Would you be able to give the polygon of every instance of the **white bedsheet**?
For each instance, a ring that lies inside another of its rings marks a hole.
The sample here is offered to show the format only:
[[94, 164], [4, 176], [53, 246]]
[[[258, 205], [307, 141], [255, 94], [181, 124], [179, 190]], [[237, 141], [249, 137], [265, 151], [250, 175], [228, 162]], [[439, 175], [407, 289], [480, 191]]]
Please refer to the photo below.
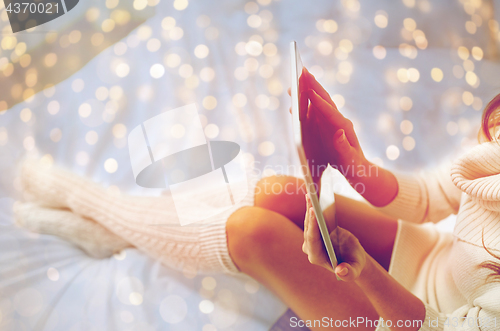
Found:
[[[478, 124], [483, 105], [498, 92], [500, 67], [492, 58], [497, 45], [491, 37], [488, 25], [488, 10], [475, 9], [483, 19], [475, 34], [465, 31], [465, 22], [472, 19], [458, 0], [431, 1], [318, 1], [307, 5], [302, 1], [260, 1], [249, 6], [244, 0], [190, 1], [182, 12], [173, 8], [173, 1], [162, 1], [154, 7], [155, 15], [115, 46], [110, 47], [65, 81], [0, 114], [0, 329], [6, 330], [267, 330], [286, 308], [274, 295], [246, 277], [213, 276], [217, 283], [212, 296], [204, 298], [202, 283], [205, 275], [193, 278], [163, 267], [134, 249], [128, 249], [120, 255], [104, 260], [91, 259], [78, 249], [55, 237], [29, 233], [13, 226], [9, 210], [15, 199], [21, 199], [15, 164], [27, 153], [34, 153], [80, 174], [132, 194], [155, 195], [160, 191], [137, 187], [133, 178], [123, 126], [130, 130], [158, 113], [194, 102], [212, 129], [220, 133], [213, 139], [235, 141], [256, 164], [256, 169], [266, 174], [291, 172], [286, 168], [297, 161], [290, 145], [289, 101], [286, 91], [289, 80], [288, 43], [297, 39], [304, 65], [313, 71], [334, 97], [343, 113], [353, 120], [367, 156], [394, 170], [415, 170], [434, 165], [460, 145]], [[457, 48], [463, 44], [470, 50], [474, 45], [485, 51], [482, 61], [472, 60], [480, 85], [475, 88], [453, 74], [454, 66], [463, 67], [464, 61], [458, 57]], [[398, 48], [401, 43], [416, 44], [402, 38], [403, 19], [412, 17], [428, 39], [427, 49], [417, 49], [418, 55], [413, 59], [402, 56]], [[397, 72], [401, 68], [417, 68], [420, 77], [414, 82], [400, 82]], [[247, 51], [255, 52], [255, 57], [240, 50], [252, 38], [258, 43], [276, 45], [277, 53], [268, 45], [264, 53], [248, 44]], [[151, 77], [150, 70], [154, 64], [162, 64], [166, 72], [159, 80]], [[382, 60], [374, 58], [372, 48], [377, 45], [386, 47], [387, 56]], [[324, 32], [323, 20], [335, 20], [339, 29], [334, 33]], [[198, 44], [208, 45], [209, 55], [201, 59], [193, 54]], [[442, 69], [445, 78], [439, 83], [431, 80], [431, 68]], [[373, 19], [379, 14], [388, 17], [388, 27], [378, 28]], [[343, 39], [352, 40], [353, 49], [344, 61], [338, 47], [350, 48]], [[84, 119], [78, 111], [84, 103], [92, 105], [92, 113]], [[117, 169], [110, 174], [103, 165], [110, 157], [116, 161]], [[171, 20], [163, 21], [167, 16], [173, 17], [179, 30], [164, 30]], [[405, 133], [400, 129], [403, 119], [411, 122], [414, 130]], [[215, 302], [215, 310], [208, 314], [201, 312], [211, 305], [204, 300]], [[182, 62], [174, 68], [174, 59], [166, 57], [175, 52]], [[470, 104], [463, 91], [469, 91], [476, 99]], [[10, 91], [10, 86], [0, 86], [0, 96]], [[407, 96], [413, 102], [410, 111], [400, 110], [408, 105]], [[214, 79], [208, 82], [209, 72], [208, 67], [215, 73]], [[4, 49], [0, 57], [9, 55]]]

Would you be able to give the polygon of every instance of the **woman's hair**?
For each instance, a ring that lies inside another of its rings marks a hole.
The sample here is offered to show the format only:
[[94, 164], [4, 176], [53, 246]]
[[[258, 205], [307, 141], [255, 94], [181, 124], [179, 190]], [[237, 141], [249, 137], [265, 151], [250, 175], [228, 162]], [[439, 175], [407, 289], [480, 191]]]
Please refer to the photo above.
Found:
[[[500, 122], [500, 93], [488, 103], [484, 110], [482, 117], [482, 123], [481, 127], [480, 136], [481, 134], [489, 141], [495, 141], [500, 142], [499, 136]], [[500, 281], [500, 263], [491, 261], [487, 261], [480, 264], [480, 268], [481, 267], [491, 270], [493, 272], [487, 277], [492, 279], [495, 281]], [[483, 233], [482, 244], [485, 249], [490, 255], [496, 259], [500, 260], [500, 256], [495, 255], [494, 253], [485, 246], [484, 239], [484, 228]]]

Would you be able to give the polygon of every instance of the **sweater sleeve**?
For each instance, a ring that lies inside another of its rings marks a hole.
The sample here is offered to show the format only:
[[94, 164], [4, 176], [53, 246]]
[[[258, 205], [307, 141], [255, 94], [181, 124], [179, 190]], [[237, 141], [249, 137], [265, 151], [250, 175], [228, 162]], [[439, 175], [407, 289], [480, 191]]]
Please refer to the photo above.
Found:
[[472, 302], [473, 305], [466, 305], [458, 309], [451, 314], [447, 315], [438, 312], [434, 309], [426, 305], [426, 316], [419, 331], [496, 331], [500, 329], [500, 303], [498, 299], [500, 291], [494, 291], [486, 293]]
[[458, 212], [462, 192], [453, 184], [450, 175], [451, 164], [446, 164], [433, 171], [423, 172], [417, 175], [412, 175], [396, 174], [398, 185], [398, 194], [392, 202], [385, 206], [377, 208], [387, 214], [396, 218], [416, 223], [431, 222], [436, 223], [450, 215]]

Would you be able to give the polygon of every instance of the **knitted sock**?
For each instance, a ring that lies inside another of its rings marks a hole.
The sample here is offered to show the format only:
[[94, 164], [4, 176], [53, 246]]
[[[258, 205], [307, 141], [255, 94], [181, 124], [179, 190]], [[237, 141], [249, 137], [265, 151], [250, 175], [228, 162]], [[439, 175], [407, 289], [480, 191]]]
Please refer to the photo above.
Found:
[[94, 221], [77, 215], [70, 211], [46, 208], [30, 203], [19, 203], [14, 205], [16, 224], [29, 230], [34, 232], [46, 234], [56, 235], [74, 244], [82, 249], [89, 255], [95, 258], [106, 258], [126, 248], [132, 247], [132, 245]]
[[[27, 162], [22, 167], [22, 182], [27, 198], [41, 205], [52, 208], [67, 208], [77, 215], [94, 220], [112, 232], [167, 266], [191, 272], [212, 273], [234, 273], [239, 272], [228, 253], [225, 225], [228, 217], [236, 210], [246, 205], [253, 205], [254, 189], [255, 182], [250, 183], [247, 195], [241, 203], [217, 215], [200, 222], [180, 227], [172, 197], [168, 195], [159, 197], [136, 197], [110, 193], [109, 191], [94, 183], [76, 175], [53, 167], [47, 168], [39, 163]], [[212, 191], [210, 195], [201, 196], [197, 193], [194, 197], [185, 196], [198, 204], [203, 204], [204, 200], [217, 205], [217, 200], [222, 194]]]

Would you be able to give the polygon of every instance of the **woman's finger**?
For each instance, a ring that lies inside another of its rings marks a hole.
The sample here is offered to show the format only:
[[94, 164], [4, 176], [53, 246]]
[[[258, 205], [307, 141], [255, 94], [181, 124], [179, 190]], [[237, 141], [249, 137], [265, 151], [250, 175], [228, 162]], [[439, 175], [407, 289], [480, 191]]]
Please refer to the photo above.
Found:
[[329, 94], [324, 88], [308, 70], [306, 68], [305, 72], [308, 79], [308, 85], [309, 89], [311, 89], [317, 92], [323, 99], [336, 108], [336, 106], [331, 98]]
[[311, 102], [329, 122], [338, 126], [346, 119], [343, 116], [336, 108], [326, 101], [319, 95], [313, 90], [309, 90], [308, 93], [309, 99]]
[[353, 281], [358, 278], [361, 272], [360, 267], [361, 269], [361, 267], [358, 262], [354, 262], [350, 264], [348, 263], [343, 262], [336, 266], [335, 270], [335, 274], [342, 280], [347, 282], [349, 281]]

